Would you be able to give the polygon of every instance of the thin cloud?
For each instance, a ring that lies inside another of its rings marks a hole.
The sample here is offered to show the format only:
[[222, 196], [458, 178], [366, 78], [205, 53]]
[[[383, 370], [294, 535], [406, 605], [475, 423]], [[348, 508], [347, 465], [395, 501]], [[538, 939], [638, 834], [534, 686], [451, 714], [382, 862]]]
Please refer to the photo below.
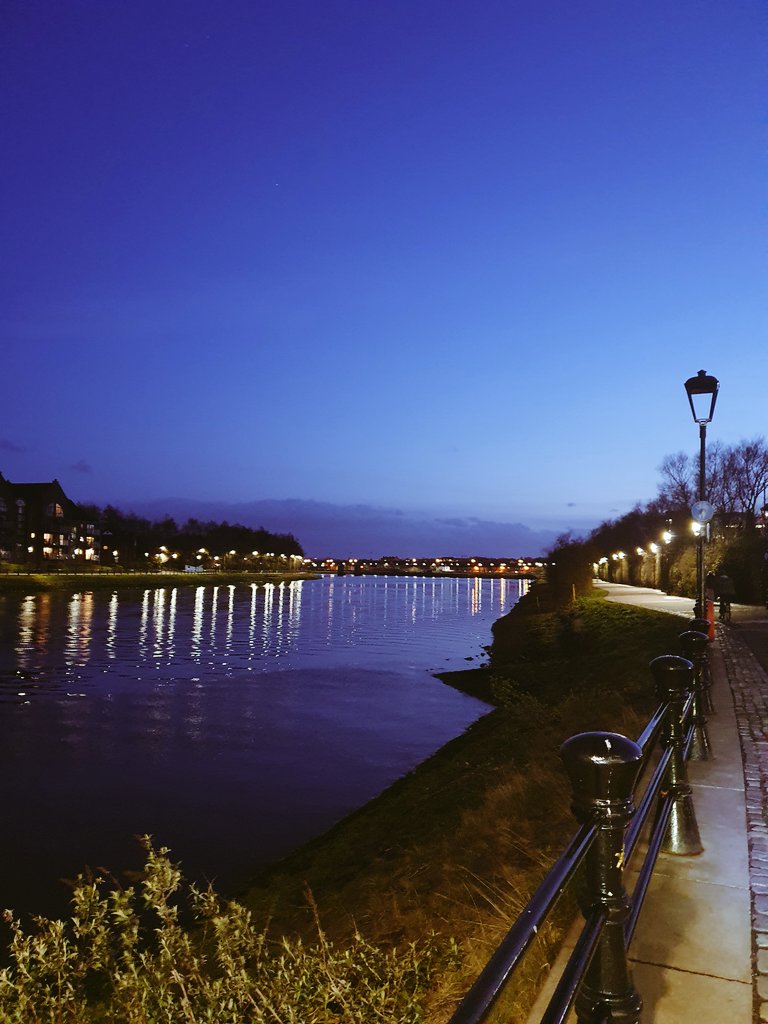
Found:
[[12, 441], [5, 438], [0, 438], [0, 450], [15, 453], [23, 453], [28, 450], [24, 447]]
[[82, 459], [70, 466], [70, 469], [75, 472], [83, 474], [89, 474], [93, 472], [91, 465]]

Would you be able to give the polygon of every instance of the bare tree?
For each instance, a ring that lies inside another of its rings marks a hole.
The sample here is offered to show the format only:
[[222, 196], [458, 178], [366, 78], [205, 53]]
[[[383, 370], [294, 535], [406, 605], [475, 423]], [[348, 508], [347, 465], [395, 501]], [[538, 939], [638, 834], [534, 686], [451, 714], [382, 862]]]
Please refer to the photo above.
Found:
[[736, 510], [736, 498], [732, 491], [729, 463], [731, 449], [718, 440], [707, 447], [706, 454], [705, 477], [705, 491], [707, 500], [717, 509], [732, 512]]
[[662, 478], [656, 503], [659, 507], [671, 510], [690, 507], [696, 494], [695, 473], [695, 465], [693, 461], [685, 452], [680, 451], [674, 454], [665, 456], [661, 464], [658, 468]]
[[[739, 514], [747, 517], [747, 525], [752, 522], [768, 486], [768, 446], [762, 436], [749, 441], [743, 440], [735, 445], [727, 446], [717, 441], [707, 449], [705, 473], [706, 496], [718, 511], [728, 515]], [[658, 508], [674, 509], [689, 508], [698, 495], [698, 458], [692, 458], [682, 451], [665, 457], [659, 467], [661, 479], [657, 498], [653, 504]]]
[[768, 448], [764, 438], [759, 437], [749, 441], [744, 440], [733, 449], [731, 470], [734, 480], [734, 487], [739, 506], [739, 510], [751, 516], [753, 521], [762, 497], [768, 486]]

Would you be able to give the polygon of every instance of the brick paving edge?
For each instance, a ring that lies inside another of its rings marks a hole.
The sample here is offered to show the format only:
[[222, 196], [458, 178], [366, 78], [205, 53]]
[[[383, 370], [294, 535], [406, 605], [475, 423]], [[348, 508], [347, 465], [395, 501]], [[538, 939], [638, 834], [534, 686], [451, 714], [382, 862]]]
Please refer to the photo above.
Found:
[[768, 1020], [768, 676], [746, 644], [731, 628], [717, 624], [717, 640], [733, 699], [742, 755], [745, 787], [746, 818], [751, 902], [753, 998], [755, 1024], [766, 1024]]

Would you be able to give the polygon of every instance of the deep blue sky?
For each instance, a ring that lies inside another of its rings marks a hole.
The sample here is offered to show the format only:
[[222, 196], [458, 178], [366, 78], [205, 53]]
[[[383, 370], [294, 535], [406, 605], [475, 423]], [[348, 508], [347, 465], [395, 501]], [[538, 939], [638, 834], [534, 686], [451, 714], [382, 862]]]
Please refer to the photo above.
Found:
[[759, 0], [539, 0], [468, 3], [451, 0], [186, 0], [8, 0], [0, 9], [0, 135], [2, 407], [0, 469], [11, 480], [59, 479], [73, 499], [128, 503], [173, 497], [221, 504], [288, 498], [400, 511], [404, 520], [461, 517], [555, 529], [593, 525], [653, 496], [663, 455], [698, 443], [681, 384], [702, 367], [723, 382], [712, 437], [730, 442], [768, 432], [766, 329], [766, 9]]

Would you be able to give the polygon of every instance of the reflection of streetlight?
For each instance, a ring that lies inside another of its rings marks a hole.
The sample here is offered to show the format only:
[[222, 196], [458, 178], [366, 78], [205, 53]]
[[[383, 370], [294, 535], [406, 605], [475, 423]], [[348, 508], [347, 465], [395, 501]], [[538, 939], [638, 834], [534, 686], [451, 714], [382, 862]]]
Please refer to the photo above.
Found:
[[[686, 380], [685, 387], [694, 421], [699, 425], [700, 441], [699, 481], [698, 496], [699, 503], [705, 503], [705, 469], [706, 425], [712, 421], [719, 388], [719, 381], [701, 369], [697, 375]], [[704, 530], [697, 536], [697, 596], [694, 614], [701, 619], [706, 614], [705, 594], [704, 551]], [[706, 522], [710, 519], [701, 517], [707, 515], [707, 510], [701, 509], [700, 514], [693, 510], [694, 517], [700, 522]]]

